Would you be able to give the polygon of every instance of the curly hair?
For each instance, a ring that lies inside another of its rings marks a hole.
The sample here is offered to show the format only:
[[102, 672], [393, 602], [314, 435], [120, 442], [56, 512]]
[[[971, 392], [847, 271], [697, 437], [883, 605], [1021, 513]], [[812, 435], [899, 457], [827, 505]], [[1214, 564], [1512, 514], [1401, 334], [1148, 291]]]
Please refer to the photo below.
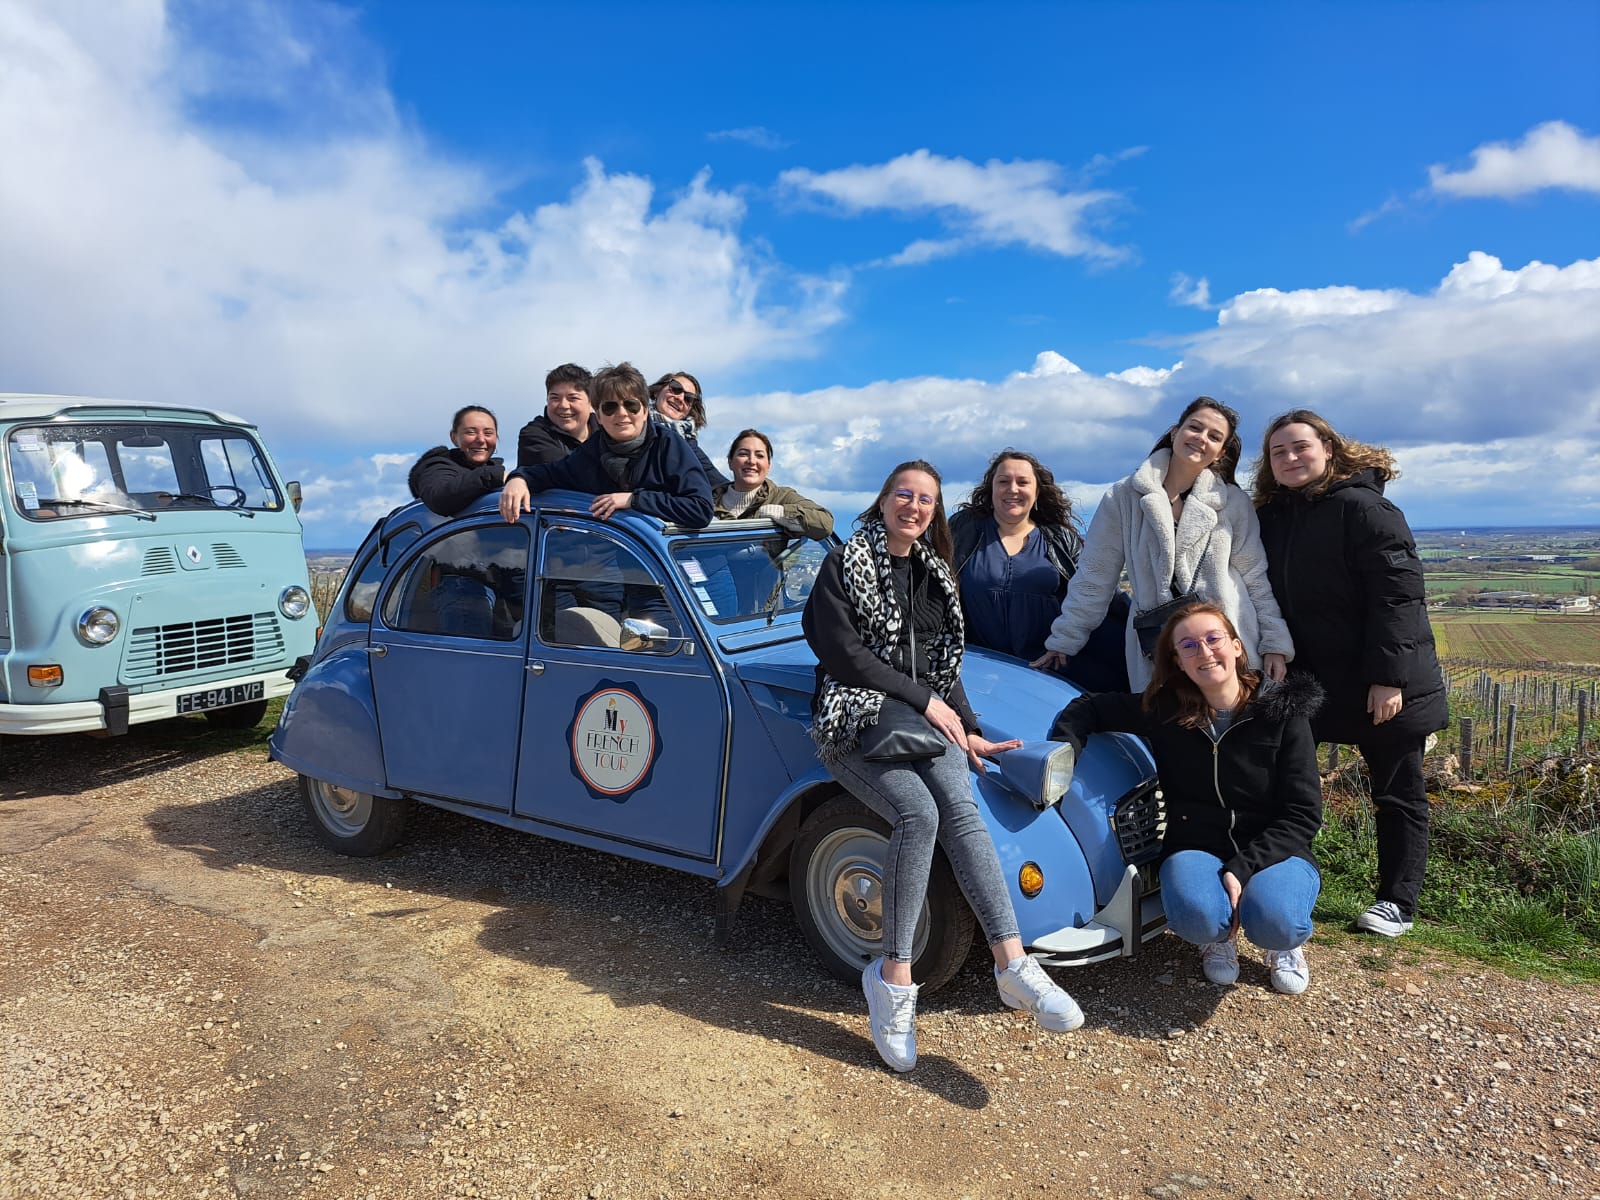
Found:
[[1322, 477], [1301, 490], [1312, 496], [1320, 495], [1330, 486], [1364, 469], [1373, 469], [1380, 480], [1386, 482], [1397, 478], [1400, 473], [1391, 453], [1385, 448], [1344, 438], [1321, 416], [1309, 409], [1295, 409], [1277, 416], [1269, 424], [1263, 436], [1261, 454], [1256, 464], [1252, 485], [1252, 499], [1256, 507], [1261, 507], [1282, 491], [1290, 491], [1277, 482], [1271, 466], [1271, 443], [1273, 435], [1289, 424], [1306, 424], [1318, 435], [1328, 454], [1327, 466]]
[[1033, 471], [1037, 484], [1037, 497], [1028, 518], [1038, 526], [1065, 527], [1081, 533], [1079, 522], [1069, 499], [1058, 485], [1052, 471], [1031, 454], [1007, 447], [992, 458], [981, 481], [960, 506], [988, 516], [994, 515], [993, 484], [1001, 464], [1011, 460], [1026, 462]]
[[898, 465], [889, 473], [873, 503], [856, 517], [856, 525], [863, 525], [871, 521], [883, 519], [881, 505], [894, 488], [895, 482], [901, 474], [910, 471], [924, 472], [935, 480], [937, 493], [935, 497], [934, 515], [923, 537], [939, 557], [948, 565], [953, 565], [954, 546], [944, 506], [942, 490], [942, 478], [937, 469], [925, 460], [909, 460]]
[[[1207, 601], [1198, 601], [1183, 606], [1171, 616], [1161, 630], [1152, 658], [1153, 670], [1152, 678], [1142, 695], [1141, 706], [1146, 712], [1154, 712], [1163, 694], [1170, 695], [1177, 709], [1176, 722], [1184, 728], [1199, 728], [1211, 721], [1211, 708], [1200, 689], [1181, 668], [1175, 641], [1175, 631], [1178, 624], [1192, 616], [1208, 614], [1218, 618], [1232, 639], [1240, 640], [1236, 627], [1221, 607]], [[1261, 674], [1249, 667], [1242, 650], [1235, 664], [1235, 672], [1244, 690], [1236, 712], [1247, 706], [1261, 685]]]
[[1203, 408], [1211, 409], [1223, 417], [1229, 429], [1221, 454], [1209, 469], [1228, 484], [1236, 484], [1236, 470], [1242, 454], [1242, 440], [1238, 432], [1240, 418], [1237, 411], [1211, 397], [1202, 395], [1187, 405], [1174, 425], [1158, 441], [1150, 452], [1173, 448], [1175, 435], [1192, 414]]
[[702, 386], [695, 376], [685, 371], [674, 371], [663, 376], [649, 387], [649, 396], [653, 405], [660, 392], [665, 385], [680, 378], [686, 379], [692, 384], [693, 393], [684, 397], [690, 411], [690, 418], [696, 431], [704, 428], [708, 422], [704, 401]]

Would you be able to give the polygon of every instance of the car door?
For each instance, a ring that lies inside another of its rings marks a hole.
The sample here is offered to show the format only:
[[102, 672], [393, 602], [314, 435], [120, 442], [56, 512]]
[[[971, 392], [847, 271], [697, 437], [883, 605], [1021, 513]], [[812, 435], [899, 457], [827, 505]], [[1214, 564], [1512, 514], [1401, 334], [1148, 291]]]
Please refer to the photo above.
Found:
[[[576, 519], [551, 519], [541, 529], [540, 563], [528, 664], [514, 813], [566, 828], [712, 861], [717, 853], [728, 752], [728, 703], [723, 676], [657, 563], [621, 531]], [[647, 619], [666, 634], [641, 644], [622, 625], [631, 617]]]
[[496, 518], [476, 525], [444, 525], [442, 535], [422, 543], [391, 578], [370, 634], [371, 673], [389, 788], [508, 812], [514, 792], [517, 742], [521, 725], [526, 638], [524, 610], [531, 530], [527, 524], [508, 525]]

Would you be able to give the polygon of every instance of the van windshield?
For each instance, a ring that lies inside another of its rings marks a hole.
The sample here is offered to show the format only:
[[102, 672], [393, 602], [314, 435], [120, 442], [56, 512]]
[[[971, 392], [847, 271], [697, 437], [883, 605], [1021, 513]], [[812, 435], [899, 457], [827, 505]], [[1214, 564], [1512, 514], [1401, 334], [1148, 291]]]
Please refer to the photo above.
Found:
[[89, 423], [53, 422], [16, 428], [9, 435], [6, 448], [12, 504], [28, 519], [50, 521], [130, 512], [146, 517], [183, 510], [230, 509], [247, 518], [256, 511], [277, 511], [284, 501], [257, 442], [237, 428], [179, 423], [119, 422]]

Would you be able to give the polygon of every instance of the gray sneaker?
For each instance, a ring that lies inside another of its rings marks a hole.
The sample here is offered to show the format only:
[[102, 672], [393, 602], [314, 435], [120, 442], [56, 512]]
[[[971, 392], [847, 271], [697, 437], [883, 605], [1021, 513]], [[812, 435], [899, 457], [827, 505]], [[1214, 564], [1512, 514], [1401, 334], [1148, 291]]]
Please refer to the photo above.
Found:
[[1032, 957], [1025, 955], [1011, 961], [1004, 970], [995, 968], [995, 976], [1001, 1000], [1010, 1008], [1031, 1011], [1042, 1028], [1057, 1032], [1068, 1032], [1082, 1026], [1084, 1018], [1082, 1011], [1070, 995], [1058, 986]]
[[1413, 921], [1402, 914], [1397, 904], [1391, 901], [1380, 900], [1370, 906], [1356, 918], [1355, 927], [1359, 930], [1393, 938], [1401, 936], [1413, 928]]
[[1264, 955], [1266, 965], [1269, 969], [1271, 986], [1280, 993], [1294, 995], [1305, 991], [1309, 982], [1309, 968], [1302, 948], [1298, 947], [1285, 951], [1266, 950]]
[[863, 970], [862, 983], [869, 1010], [869, 1019], [875, 1048], [885, 1063], [897, 1072], [908, 1072], [915, 1066], [917, 1055], [914, 1025], [918, 985], [893, 985], [883, 979], [881, 968], [883, 959], [877, 958]]
[[1232, 985], [1237, 981], [1239, 973], [1236, 942], [1231, 939], [1223, 942], [1204, 944], [1199, 947], [1203, 972], [1207, 980], [1214, 984], [1223, 986]]

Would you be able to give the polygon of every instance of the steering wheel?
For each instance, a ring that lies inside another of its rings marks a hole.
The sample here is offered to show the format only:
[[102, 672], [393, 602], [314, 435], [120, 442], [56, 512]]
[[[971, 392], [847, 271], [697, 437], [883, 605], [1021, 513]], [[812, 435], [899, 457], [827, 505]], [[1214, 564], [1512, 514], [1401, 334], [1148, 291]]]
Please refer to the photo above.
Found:
[[243, 507], [247, 499], [247, 494], [244, 489], [231, 485], [213, 485], [208, 488], [214, 499], [216, 491], [228, 491], [236, 494], [236, 498], [221, 506], [231, 508], [238, 508]]

